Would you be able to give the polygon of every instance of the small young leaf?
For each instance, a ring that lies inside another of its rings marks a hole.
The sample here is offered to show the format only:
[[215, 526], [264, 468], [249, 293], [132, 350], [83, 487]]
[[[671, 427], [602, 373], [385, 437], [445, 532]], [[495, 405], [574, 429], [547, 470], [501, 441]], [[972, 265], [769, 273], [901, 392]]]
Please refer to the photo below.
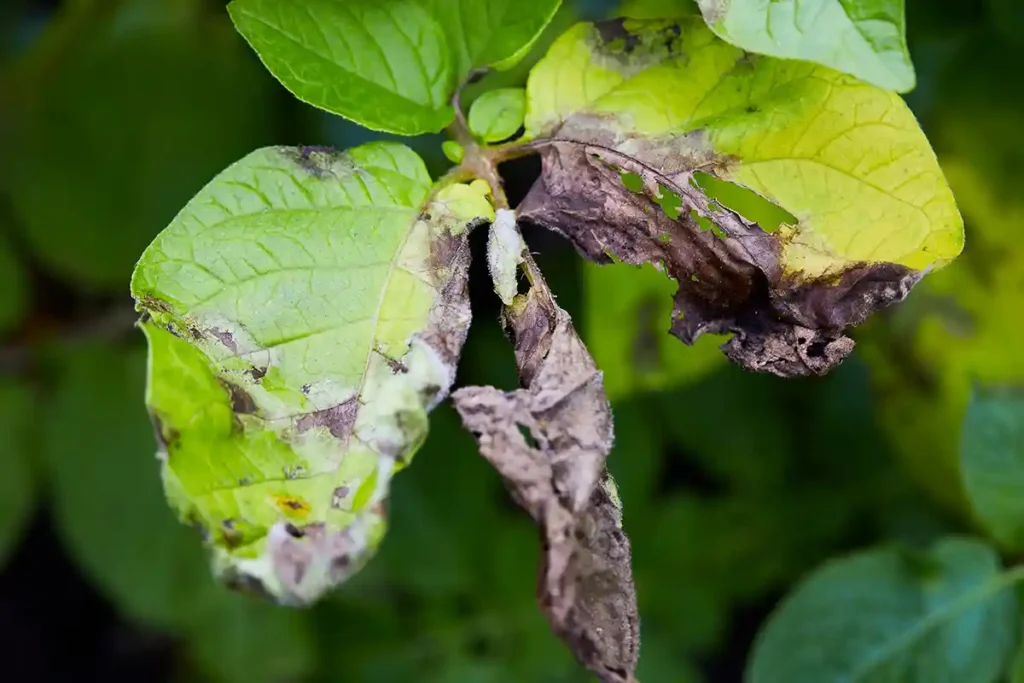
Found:
[[419, 0], [428, 7], [444, 28], [451, 53], [453, 66], [460, 79], [474, 67], [491, 67], [501, 70], [509, 69], [522, 59], [558, 10], [561, 0], [447, 0]]
[[978, 516], [1000, 543], [1013, 550], [1024, 548], [1024, 390], [1004, 388], [980, 388], [975, 391], [966, 413], [961, 431], [960, 452], [964, 486]]
[[463, 159], [465, 151], [463, 147], [457, 142], [453, 140], [445, 140], [442, 144], [442, 150], [448, 160], [455, 164], [459, 164]]
[[352, 2], [348, 0], [305, 0], [301, 3], [276, 0], [233, 0], [227, 7], [236, 26], [274, 76], [300, 100], [357, 122], [370, 129], [408, 135], [441, 131], [454, 117], [449, 101], [456, 75], [442, 26], [417, 0], [382, 0], [371, 2]]
[[906, 42], [904, 0], [754, 0], [697, 0], [705, 21], [719, 37], [748, 51], [782, 58], [812, 61], [852, 75], [885, 89], [906, 92], [915, 88], [916, 79]]
[[889, 547], [866, 551], [827, 563], [803, 580], [772, 616], [759, 635], [746, 678], [749, 683], [930, 683], [941, 681], [964, 683], [994, 683], [1003, 671], [1017, 643], [1019, 628], [1016, 599], [1001, 571], [997, 554], [982, 542], [967, 538], [946, 538], [922, 556]]
[[35, 495], [35, 478], [30, 457], [29, 426], [35, 424], [32, 413], [33, 399], [32, 392], [28, 387], [13, 381], [0, 381], [0, 433], [4, 437], [0, 447], [0, 569], [21, 538], [21, 533], [32, 512]]
[[486, 92], [474, 101], [469, 111], [468, 124], [472, 133], [484, 142], [496, 142], [510, 138], [519, 130], [523, 123], [525, 112], [525, 90], [521, 88], [502, 88]]
[[[748, 54], [715, 38], [699, 18], [675, 22], [630, 20], [578, 25], [561, 37], [532, 72], [527, 89], [526, 139], [550, 142], [543, 150], [543, 174], [518, 209], [521, 216], [565, 233], [592, 261], [660, 264], [679, 284], [671, 331], [688, 344], [704, 333], [734, 333], [725, 354], [745, 367], [786, 376], [826, 372], [848, 356], [854, 344], [843, 332], [880, 308], [903, 299], [926, 272], [944, 266], [963, 249], [963, 222], [928, 142], [901, 98], [822, 66]], [[754, 192], [798, 220], [772, 232], [710, 198], [693, 176], [699, 171]], [[627, 185], [631, 173], [641, 177], [642, 193]]]
[[406, 146], [376, 142], [341, 153], [322, 148], [264, 148], [235, 163], [208, 184], [143, 254], [132, 280], [132, 294], [149, 321], [143, 324], [151, 347], [147, 402], [157, 427], [166, 493], [181, 519], [205, 530], [218, 572], [227, 583], [248, 586], [288, 604], [308, 604], [358, 569], [374, 552], [384, 531], [383, 507], [392, 474], [407, 464], [427, 433], [427, 412], [446, 396], [469, 324], [467, 232], [473, 222], [494, 220], [485, 186], [452, 184], [433, 191], [423, 161]]

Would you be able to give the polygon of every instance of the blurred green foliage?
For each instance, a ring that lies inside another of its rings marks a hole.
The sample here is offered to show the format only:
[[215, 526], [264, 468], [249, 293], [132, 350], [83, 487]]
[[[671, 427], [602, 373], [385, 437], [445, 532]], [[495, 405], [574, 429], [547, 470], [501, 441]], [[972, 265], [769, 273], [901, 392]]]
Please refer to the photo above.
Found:
[[[506, 683], [586, 681], [535, 606], [537, 531], [513, 505], [448, 406], [434, 412], [430, 440], [394, 485], [390, 531], [379, 557], [332, 598], [309, 612], [286, 611], [226, 592], [212, 582], [197, 536], [174, 521], [161, 493], [151, 428], [143, 410], [144, 345], [132, 328], [126, 285], [135, 259], [182, 205], [220, 169], [260, 145], [307, 143], [346, 147], [380, 136], [296, 102], [277, 84], [233, 30], [221, 3], [210, 0], [66, 0], [56, 6], [21, 0], [0, 7], [0, 289], [0, 561], [17, 552], [34, 511], [50, 509], [66, 552], [96, 590], [129, 622], [175, 636], [182, 680]], [[1024, 87], [1015, 73], [1024, 60], [1024, 12], [1015, 0], [975, 3], [916, 0], [908, 3], [908, 34], [920, 85], [907, 97], [933, 142], [967, 222], [967, 250], [952, 266], [925, 279], [908, 301], [860, 329], [858, 353], [829, 377], [789, 381], [744, 373], [726, 364], [710, 338], [686, 348], [667, 334], [672, 285], [652, 269], [584, 266], [568, 245], [540, 235], [541, 265], [599, 361], [614, 403], [617, 441], [610, 462], [624, 502], [644, 629], [639, 679], [647, 683], [715, 683], [739, 680], [757, 628], [782, 595], [829, 556], [897, 541], [922, 553], [949, 533], [985, 534], [986, 511], [961, 484], [961, 427], [975, 386], [1012, 386], [1024, 380], [1020, 346], [1024, 267], [1024, 203], [1018, 193], [1024, 174]], [[512, 354], [496, 322], [496, 302], [485, 281], [475, 294], [476, 320], [460, 370], [459, 384], [516, 385]], [[614, 2], [568, 2], [524, 63], [470, 88], [469, 101], [488, 88], [522, 86], [529, 63], [574, 19], [612, 14]], [[779, 615], [860, 610], [818, 573]], [[881, 550], [861, 557], [881, 565], [858, 577], [876, 592], [905, 579]], [[970, 540], [959, 579], [968, 584], [992, 574], [995, 560]], [[435, 135], [412, 140], [436, 173], [448, 166]], [[522, 164], [508, 168], [510, 188], [527, 186], [535, 169]], [[988, 643], [1016, 643], [1010, 625]], [[664, 2], [671, 13], [692, 11], [687, 2]], [[648, 15], [658, 0], [627, 3]], [[1019, 439], [1004, 446], [1021, 458]]]

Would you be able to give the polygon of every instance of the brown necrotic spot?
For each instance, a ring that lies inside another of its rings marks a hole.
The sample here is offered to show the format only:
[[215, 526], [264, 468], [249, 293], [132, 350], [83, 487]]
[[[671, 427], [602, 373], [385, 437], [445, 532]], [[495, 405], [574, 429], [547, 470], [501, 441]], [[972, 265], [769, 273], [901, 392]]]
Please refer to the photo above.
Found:
[[221, 522], [220, 529], [221, 537], [225, 545], [229, 548], [235, 548], [242, 544], [244, 536], [243, 532], [238, 527], [237, 519], [226, 519]]
[[296, 422], [297, 432], [302, 433], [316, 427], [326, 428], [335, 437], [339, 439], [346, 439], [351, 434], [358, 411], [359, 403], [357, 397], [354, 396], [332, 407], [304, 415]]
[[221, 384], [229, 393], [233, 411], [236, 415], [247, 414], [256, 414], [256, 408], [254, 400], [244, 389], [239, 386], [224, 380], [219, 380]]
[[332, 494], [332, 507], [337, 509], [342, 507], [342, 503], [348, 498], [351, 493], [351, 488], [343, 485], [335, 488]]
[[280, 495], [273, 497], [274, 501], [280, 510], [285, 514], [290, 516], [305, 517], [311, 512], [311, 507], [309, 503], [303, 499], [295, 496]]
[[262, 368], [254, 366], [245, 372], [255, 381], [258, 382], [267, 375], [267, 368]]
[[210, 328], [209, 333], [219, 341], [233, 353], [237, 353], [238, 351], [237, 345], [231, 333], [217, 328]]
[[285, 157], [290, 159], [304, 171], [313, 177], [320, 178], [331, 172], [332, 168], [342, 154], [331, 147], [323, 146], [303, 146], [301, 147], [283, 147], [279, 148], [280, 153]]

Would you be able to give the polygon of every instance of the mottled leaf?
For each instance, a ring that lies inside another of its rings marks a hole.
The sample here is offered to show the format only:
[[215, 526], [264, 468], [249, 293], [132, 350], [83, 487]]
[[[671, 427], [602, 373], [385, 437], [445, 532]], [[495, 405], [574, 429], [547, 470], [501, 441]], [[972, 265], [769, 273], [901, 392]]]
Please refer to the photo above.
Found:
[[882, 547], [829, 562], [802, 581], [772, 616], [758, 637], [746, 679], [750, 683], [994, 683], [1003, 671], [1017, 643], [1019, 624], [1016, 600], [1007, 574], [1001, 576], [998, 555], [982, 542], [967, 538], [946, 538], [925, 554]]
[[21, 538], [22, 532], [32, 512], [35, 499], [35, 474], [31, 457], [30, 428], [35, 423], [33, 413], [33, 394], [29, 387], [13, 380], [0, 380], [0, 433], [4, 437], [0, 447], [0, 569]]
[[544, 547], [538, 590], [541, 604], [555, 632], [567, 642], [579, 661], [606, 683], [632, 682], [639, 650], [639, 627], [628, 540], [622, 530], [621, 505], [613, 482], [603, 467], [612, 442], [611, 414], [597, 368], [564, 311], [558, 307], [534, 273], [532, 288], [505, 309], [505, 325], [513, 340], [523, 389], [505, 393], [493, 387], [465, 387], [452, 395], [466, 428], [476, 435], [483, 455], [499, 471], [515, 499], [543, 529]]
[[[542, 148], [544, 172], [520, 207], [521, 216], [565, 233], [587, 257], [599, 262], [655, 263], [679, 283], [671, 332], [689, 344], [705, 333], [733, 333], [725, 354], [747, 368], [787, 375], [827, 372], [854, 348], [844, 330], [865, 320], [874, 310], [902, 300], [924, 273], [948, 263], [963, 247], [962, 221], [932, 151], [909, 110], [899, 97], [819, 65], [752, 55], [716, 39], [698, 18], [676, 22], [620, 21], [578, 25], [561, 37], [532, 72], [527, 90], [526, 137]], [[715, 201], [696, 180], [699, 172], [755, 192], [798, 220], [772, 229]]]
[[371, 129], [411, 135], [442, 130], [454, 117], [448, 101], [457, 76], [442, 24], [417, 0], [382, 0], [378, 2], [352, 2], [345, 0], [308, 0], [300, 3], [275, 0], [234, 0], [227, 7], [236, 26], [272, 74], [300, 100], [352, 120]]
[[151, 348], [147, 401], [156, 426], [166, 494], [181, 519], [200, 528], [212, 550], [217, 573], [230, 584], [248, 587], [289, 604], [308, 604], [358, 569], [374, 552], [385, 529], [385, 501], [392, 473], [405, 466], [427, 434], [426, 413], [448, 393], [470, 318], [466, 287], [469, 257], [466, 236], [472, 223], [494, 219], [492, 208], [478, 185], [447, 185], [433, 192], [423, 161], [408, 148], [392, 143], [373, 143], [342, 153], [320, 148], [267, 148], [258, 150], [221, 173], [196, 196], [143, 254], [131, 283]]
[[468, 124], [472, 133], [485, 142], [498, 142], [514, 136], [523, 124], [525, 112], [525, 90], [521, 88], [501, 88], [486, 92], [473, 102], [468, 115]]
[[915, 88], [916, 80], [906, 41], [904, 0], [697, 0], [705, 21], [719, 37], [748, 51], [782, 58], [812, 61], [852, 75], [885, 89], [906, 92]]
[[1000, 543], [1011, 549], [1018, 549], [1024, 546], [1024, 390], [1004, 388], [977, 388], [968, 407], [961, 432], [960, 451], [964, 487], [977, 515]]

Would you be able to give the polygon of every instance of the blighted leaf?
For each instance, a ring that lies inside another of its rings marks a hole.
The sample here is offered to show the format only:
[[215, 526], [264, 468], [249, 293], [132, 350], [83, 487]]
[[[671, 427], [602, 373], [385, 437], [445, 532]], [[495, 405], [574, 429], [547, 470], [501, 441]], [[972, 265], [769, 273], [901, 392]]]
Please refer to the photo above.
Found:
[[0, 381], [0, 432], [4, 437], [0, 447], [0, 569], [20, 540], [22, 531], [32, 512], [35, 495], [35, 477], [30, 456], [29, 429], [34, 423], [32, 412], [33, 408], [33, 396], [31, 390], [23, 384], [11, 381]]
[[405, 466], [427, 434], [426, 413], [447, 394], [470, 320], [466, 283], [469, 258], [466, 236], [472, 223], [493, 219], [493, 211], [479, 185], [447, 185], [433, 192], [422, 160], [406, 146], [376, 142], [341, 153], [322, 148], [266, 148], [254, 152], [220, 174], [197, 195], [143, 254], [132, 280], [132, 293], [148, 321], [142, 325], [151, 345], [147, 402], [156, 427], [166, 495], [182, 520], [198, 528], [212, 550], [217, 573], [230, 584], [248, 587], [288, 604], [308, 604], [358, 569], [373, 553], [385, 529], [385, 501], [392, 473]]
[[978, 515], [995, 537], [1008, 548], [1017, 549], [1024, 545], [1024, 391], [1007, 388], [977, 388], [968, 407], [961, 432], [960, 455], [965, 489]]
[[527, 294], [518, 296], [504, 314], [506, 327], [513, 340], [523, 389], [507, 393], [492, 387], [465, 387], [452, 395], [466, 428], [476, 435], [483, 455], [501, 474], [515, 499], [542, 528], [544, 547], [538, 590], [541, 604], [555, 632], [567, 642], [577, 658], [603, 681], [618, 683], [632, 682], [639, 650], [639, 625], [632, 577], [629, 542], [622, 529], [621, 507], [613, 482], [603, 467], [612, 443], [612, 419], [598, 369], [574, 330], [568, 315], [556, 305], [545, 288], [535, 282]]
[[995, 683], [1016, 646], [1020, 627], [1015, 596], [1000, 571], [998, 555], [982, 542], [967, 538], [945, 538], [925, 554], [882, 547], [828, 562], [799, 584], [774, 613], [758, 637], [746, 679], [750, 683], [933, 683], [944, 681], [963, 683]]
[[722, 366], [724, 359], [718, 347], [726, 340], [716, 335], [704, 335], [691, 347], [685, 347], [669, 335], [664, 322], [670, 317], [675, 283], [665, 275], [646, 265], [640, 268], [623, 264], [602, 266], [586, 262], [583, 273], [584, 321], [581, 334], [603, 375], [607, 393], [611, 401], [639, 392], [661, 390], [697, 381]]
[[485, 142], [498, 142], [514, 136], [523, 124], [525, 113], [525, 92], [523, 88], [502, 88], [488, 91], [474, 101], [469, 111], [468, 124], [471, 132], [477, 137]]
[[121, 290], [142, 250], [211, 175], [269, 138], [275, 109], [265, 98], [271, 84], [221, 12], [206, 12], [185, 22], [183, 15], [195, 12], [194, 3], [137, 1], [120, 3], [103, 30], [90, 31], [82, 49], [68, 55], [63, 69], [48, 77], [38, 109], [11, 131], [10, 144], [5, 141], [0, 163], [10, 163], [11, 203], [35, 257], [47, 270], [81, 287]]
[[[656, 263], [679, 283], [671, 332], [689, 344], [705, 333], [733, 333], [725, 354], [747, 368], [788, 375], [826, 372], [848, 355], [854, 345], [844, 330], [865, 320], [875, 310], [903, 299], [923, 274], [952, 260], [963, 247], [962, 221], [929, 144], [901, 98], [819, 65], [750, 55], [715, 38], [698, 18], [676, 22], [620, 21], [578, 25], [561, 37], [532, 72], [527, 91], [526, 137], [542, 148], [544, 172], [520, 207], [520, 215], [567, 234], [583, 254], [598, 262]], [[781, 224], [774, 232], [711, 199], [694, 179], [697, 171], [753, 191], [799, 220], [796, 225]]]
[[904, 0], [697, 0], [705, 21], [719, 37], [746, 50], [776, 57], [812, 61], [855, 76], [879, 87], [900, 92], [913, 90], [916, 80], [906, 41]]
[[460, 79], [474, 67], [492, 67], [502, 70], [510, 68], [524, 57], [558, 10], [562, 0], [489, 0], [483, 3], [476, 0], [420, 0], [431, 12], [444, 28], [454, 68]]
[[382, 0], [378, 2], [351, 2], [344, 0], [307, 0], [301, 3], [275, 0], [234, 0], [227, 6], [235, 25], [274, 76], [300, 100], [352, 120], [368, 128], [409, 135], [440, 131], [454, 118], [448, 101], [455, 79], [455, 67], [450, 56], [444, 28], [421, 3], [414, 0]]
[[20, 321], [25, 312], [29, 291], [26, 271], [4, 235], [0, 232], [0, 334], [7, 332]]

